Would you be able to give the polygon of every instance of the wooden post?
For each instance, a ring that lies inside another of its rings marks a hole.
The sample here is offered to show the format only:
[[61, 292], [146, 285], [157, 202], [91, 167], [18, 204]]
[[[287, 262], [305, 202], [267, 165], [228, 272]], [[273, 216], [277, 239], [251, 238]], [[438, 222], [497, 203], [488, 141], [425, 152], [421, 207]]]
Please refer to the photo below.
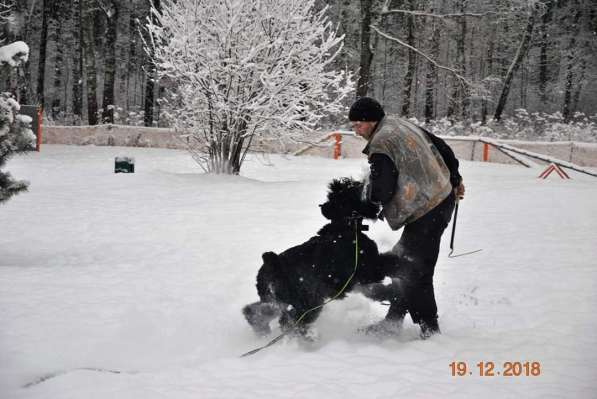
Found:
[[338, 160], [341, 154], [341, 137], [340, 133], [334, 133], [335, 140], [334, 149], [334, 153], [333, 155], [334, 159]]
[[484, 142], [483, 151], [483, 161], [486, 162], [489, 160], [489, 144], [485, 143]]
[[38, 152], [40, 152], [41, 145], [42, 139], [42, 117], [43, 111], [41, 106], [39, 106], [37, 110], [37, 129], [36, 150]]

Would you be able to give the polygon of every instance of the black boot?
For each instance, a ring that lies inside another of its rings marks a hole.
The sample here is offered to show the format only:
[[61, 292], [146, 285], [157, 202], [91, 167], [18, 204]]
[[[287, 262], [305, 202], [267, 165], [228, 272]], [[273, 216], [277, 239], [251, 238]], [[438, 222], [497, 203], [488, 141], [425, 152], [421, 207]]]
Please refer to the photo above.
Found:
[[392, 283], [387, 285], [379, 284], [371, 284], [371, 296], [365, 294], [366, 296], [380, 298], [377, 300], [390, 301], [390, 306], [384, 319], [378, 322], [365, 327], [358, 329], [358, 333], [380, 337], [396, 336], [400, 334], [402, 330], [403, 320], [407, 312], [407, 307], [402, 292], [402, 285], [399, 278], [393, 278]]

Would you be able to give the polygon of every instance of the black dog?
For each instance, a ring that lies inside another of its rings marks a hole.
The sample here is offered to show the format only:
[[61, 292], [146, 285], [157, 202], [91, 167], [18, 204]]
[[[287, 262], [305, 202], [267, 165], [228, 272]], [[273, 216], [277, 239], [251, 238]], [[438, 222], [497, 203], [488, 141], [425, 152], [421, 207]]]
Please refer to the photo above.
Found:
[[263, 264], [258, 272], [256, 285], [260, 301], [243, 307], [243, 314], [256, 333], [260, 335], [265, 335], [271, 332], [269, 324], [277, 316], [283, 331], [293, 327], [305, 312], [308, 312], [296, 327], [297, 333], [305, 335], [308, 331], [308, 326], [316, 320], [326, 299], [334, 297], [340, 292], [355, 270], [355, 255], [359, 257], [355, 274], [339, 297], [341, 298], [357, 284], [379, 283], [387, 275], [388, 270], [396, 265], [395, 255], [380, 254], [376, 244], [361, 231], [368, 229], [361, 223], [363, 219], [376, 219], [380, 206], [362, 201], [361, 196], [363, 188], [363, 183], [347, 178], [330, 182], [326, 202], [320, 206], [323, 216], [332, 221], [320, 229], [316, 235], [304, 243], [286, 250], [278, 255], [273, 252], [267, 252], [262, 255]]

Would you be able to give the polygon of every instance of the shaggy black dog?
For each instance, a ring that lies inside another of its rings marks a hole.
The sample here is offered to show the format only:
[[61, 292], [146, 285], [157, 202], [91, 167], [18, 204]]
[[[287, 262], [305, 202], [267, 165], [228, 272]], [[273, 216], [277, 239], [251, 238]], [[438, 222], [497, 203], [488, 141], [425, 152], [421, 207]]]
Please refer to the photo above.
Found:
[[361, 223], [363, 219], [375, 219], [380, 209], [377, 205], [362, 201], [361, 196], [363, 188], [363, 183], [347, 178], [330, 182], [326, 202], [320, 206], [322, 215], [331, 221], [322, 227], [316, 235], [304, 243], [288, 249], [281, 253], [267, 252], [262, 255], [263, 264], [258, 272], [256, 285], [260, 301], [243, 307], [243, 314], [256, 333], [260, 335], [265, 335], [271, 332], [269, 324], [277, 316], [283, 331], [293, 327], [295, 323], [305, 312], [309, 311], [295, 328], [299, 334], [307, 334], [309, 324], [315, 321], [321, 310], [320, 306], [328, 299], [337, 295], [350, 278], [355, 269], [355, 244], [358, 244], [358, 265], [354, 276], [339, 298], [343, 297], [357, 284], [368, 284], [382, 281], [390, 268], [396, 266], [396, 258], [392, 255], [379, 253], [377, 245], [361, 231], [368, 229]]

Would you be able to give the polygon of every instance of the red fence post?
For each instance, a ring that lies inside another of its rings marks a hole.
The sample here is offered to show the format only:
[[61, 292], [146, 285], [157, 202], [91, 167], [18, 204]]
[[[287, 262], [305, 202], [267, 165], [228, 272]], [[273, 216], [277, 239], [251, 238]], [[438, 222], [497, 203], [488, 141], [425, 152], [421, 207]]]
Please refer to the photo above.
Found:
[[486, 162], [489, 160], [489, 144], [485, 143], [484, 142], [483, 153], [483, 161]]
[[334, 152], [333, 156], [335, 160], [339, 159], [339, 158], [341, 154], [341, 135], [338, 133], [334, 133], [335, 141], [334, 148]]
[[37, 130], [36, 151], [38, 152], [40, 151], [42, 139], [42, 112], [42, 108], [43, 107], [39, 106], [37, 112]]

